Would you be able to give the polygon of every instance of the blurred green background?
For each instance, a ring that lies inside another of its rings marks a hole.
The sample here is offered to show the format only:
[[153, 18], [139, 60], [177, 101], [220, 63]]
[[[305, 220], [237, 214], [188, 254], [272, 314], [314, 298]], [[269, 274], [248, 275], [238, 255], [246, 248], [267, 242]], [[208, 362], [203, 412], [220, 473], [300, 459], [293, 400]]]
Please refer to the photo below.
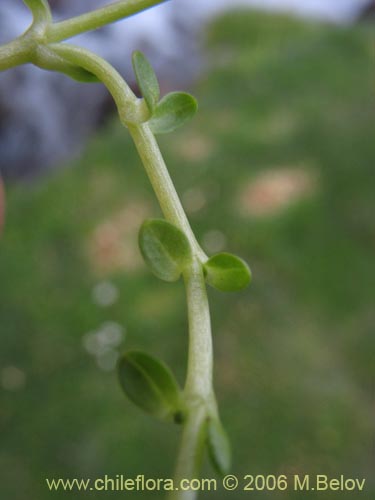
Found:
[[[252, 265], [254, 284], [245, 292], [229, 295], [210, 290], [216, 356], [215, 381], [222, 417], [233, 443], [235, 474], [324, 474], [368, 479], [363, 493], [255, 492], [257, 498], [288, 499], [375, 498], [373, 450], [374, 424], [375, 177], [373, 27], [338, 28], [256, 13], [240, 12], [227, 15], [211, 25], [206, 37], [207, 73], [192, 90], [200, 102], [200, 114], [185, 128], [160, 139], [161, 148], [198, 237], [208, 252], [226, 250], [239, 254]], [[122, 497], [125, 493], [48, 492], [44, 478], [102, 477], [108, 475], [171, 477], [180, 431], [144, 415], [122, 396], [113, 368], [118, 351], [139, 347], [166, 360], [183, 383], [186, 360], [187, 330], [183, 285], [161, 283], [143, 266], [137, 247], [137, 229], [145, 217], [161, 215], [132, 143], [115, 118], [91, 142], [79, 161], [36, 185], [8, 187], [6, 228], [0, 243], [0, 384], [0, 464], [2, 497], [15, 500], [38, 499]], [[249, 498], [251, 492], [226, 493], [221, 491], [202, 494], [201, 498]], [[164, 498], [162, 494], [132, 492], [129, 497]], [[206, 463], [203, 474], [208, 478], [214, 475]]]

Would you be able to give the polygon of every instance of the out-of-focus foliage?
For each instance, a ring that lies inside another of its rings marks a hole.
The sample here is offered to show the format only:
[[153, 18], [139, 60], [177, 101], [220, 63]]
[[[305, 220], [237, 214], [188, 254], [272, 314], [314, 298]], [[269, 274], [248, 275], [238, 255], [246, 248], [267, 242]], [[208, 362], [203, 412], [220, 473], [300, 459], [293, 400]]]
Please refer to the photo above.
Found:
[[[212, 27], [208, 36], [210, 71], [194, 91], [200, 102], [200, 113], [188, 127], [160, 140], [167, 162], [197, 234], [208, 252], [232, 251], [251, 263], [254, 284], [241, 294], [226, 295], [210, 290], [216, 357], [216, 386], [223, 418], [233, 445], [234, 473], [287, 473], [368, 476], [365, 499], [374, 497], [374, 484], [370, 484], [373, 429], [374, 301], [375, 270], [374, 261], [374, 136], [372, 34], [360, 28], [340, 29], [244, 12], [225, 16]], [[0, 246], [1, 430], [0, 465], [3, 497], [15, 500], [65, 498], [68, 493], [47, 491], [45, 477], [101, 477], [108, 475], [167, 477], [172, 472], [178, 430], [148, 418], [124, 399], [112, 369], [117, 350], [144, 348], [164, 359], [183, 380], [187, 342], [184, 298], [181, 283], [161, 283], [144, 266], [137, 247], [137, 232], [144, 218], [161, 216], [130, 140], [116, 122], [94, 139], [79, 164], [35, 187], [9, 189], [7, 223]], [[305, 499], [305, 493], [273, 492], [273, 499]], [[233, 498], [233, 493], [210, 493], [210, 498]], [[160, 498], [153, 493], [132, 493], [133, 497]], [[320, 499], [319, 493], [310, 492], [309, 499]], [[85, 493], [74, 492], [74, 499], [83, 498]], [[248, 498], [238, 490], [235, 498]], [[91, 499], [104, 495], [90, 492]], [[323, 493], [326, 500], [337, 494]]]

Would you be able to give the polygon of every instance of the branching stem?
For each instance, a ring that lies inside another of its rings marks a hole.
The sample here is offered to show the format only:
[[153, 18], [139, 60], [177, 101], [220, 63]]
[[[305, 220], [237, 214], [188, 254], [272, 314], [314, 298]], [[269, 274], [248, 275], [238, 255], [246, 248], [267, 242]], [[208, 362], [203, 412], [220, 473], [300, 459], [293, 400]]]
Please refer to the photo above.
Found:
[[161, 3], [166, 0], [121, 0], [90, 12], [67, 20], [55, 23], [48, 28], [47, 33], [47, 38], [48, 42], [58, 42], [88, 31], [97, 29], [111, 23], [130, 16]]
[[[42, 65], [41, 57], [47, 52], [76, 67], [83, 68], [97, 77], [107, 88], [116, 103], [121, 121], [129, 130], [156, 195], [165, 218], [184, 232], [190, 243], [193, 255], [191, 262], [184, 271], [184, 278], [187, 297], [189, 332], [189, 346], [187, 376], [184, 392], [187, 408], [187, 417], [184, 425], [176, 472], [176, 481], [198, 477], [200, 464], [204, 448], [207, 417], [217, 414], [215, 399], [212, 387], [212, 375], [213, 359], [210, 315], [202, 264], [208, 259], [199, 245], [192, 230], [168, 171], [156, 140], [148, 124], [149, 112], [143, 99], [138, 99], [118, 72], [102, 58], [83, 48], [68, 44], [56, 43], [89, 30], [95, 29], [160, 3], [162, 0], [125, 0], [113, 3], [95, 11], [55, 24], [50, 19], [47, 0], [24, 0], [32, 10], [34, 17], [33, 25], [26, 33], [12, 42], [0, 48], [0, 71], [28, 62]], [[196, 498], [197, 492], [180, 490], [172, 493], [169, 500], [192, 500]]]

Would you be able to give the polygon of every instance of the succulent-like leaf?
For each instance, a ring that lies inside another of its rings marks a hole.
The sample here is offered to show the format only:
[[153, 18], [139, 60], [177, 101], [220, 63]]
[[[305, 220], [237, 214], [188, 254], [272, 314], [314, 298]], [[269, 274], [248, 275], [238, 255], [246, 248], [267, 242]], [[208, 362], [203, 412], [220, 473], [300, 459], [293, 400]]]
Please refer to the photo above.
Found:
[[229, 472], [231, 464], [231, 449], [229, 440], [225, 430], [222, 425], [219, 419], [215, 418], [209, 418], [207, 426], [207, 442], [209, 455], [212, 465], [219, 474], [223, 476]]
[[247, 287], [251, 281], [251, 271], [247, 264], [243, 260], [236, 256], [228, 253], [222, 253], [212, 256], [204, 265], [204, 270], [207, 283], [218, 290], [225, 291], [238, 291]]
[[161, 361], [141, 351], [129, 351], [122, 356], [119, 361], [118, 366], [119, 381], [123, 390], [129, 399], [144, 411], [152, 415], [162, 419], [167, 419], [174, 418], [176, 422], [182, 421], [183, 408], [182, 401], [181, 392], [177, 383], [169, 368]]
[[98, 83], [100, 80], [92, 73], [80, 67], [67, 64], [56, 69], [56, 70], [61, 72], [68, 76], [74, 80], [83, 83]]
[[75, 80], [80, 82], [91, 83], [99, 82], [99, 79], [94, 74], [79, 66], [72, 64], [59, 54], [57, 54], [54, 50], [47, 47], [41, 47], [38, 52], [38, 56], [34, 64], [43, 69], [60, 72], [65, 74]]
[[132, 57], [133, 68], [140, 91], [145, 100], [150, 113], [153, 114], [160, 97], [160, 90], [158, 81], [154, 71], [151, 65], [143, 53], [139, 51], [134, 51]]
[[139, 246], [145, 261], [156, 276], [165, 281], [171, 282], [177, 280], [186, 266], [190, 261], [192, 253], [188, 239], [182, 231], [172, 224], [162, 219], [148, 219], [142, 225], [139, 234]]
[[198, 106], [196, 99], [188, 93], [180, 92], [172, 92], [163, 97], [157, 106], [152, 117], [149, 122], [151, 130], [156, 134], [171, 132], [182, 125], [191, 118], [193, 117], [197, 110]]

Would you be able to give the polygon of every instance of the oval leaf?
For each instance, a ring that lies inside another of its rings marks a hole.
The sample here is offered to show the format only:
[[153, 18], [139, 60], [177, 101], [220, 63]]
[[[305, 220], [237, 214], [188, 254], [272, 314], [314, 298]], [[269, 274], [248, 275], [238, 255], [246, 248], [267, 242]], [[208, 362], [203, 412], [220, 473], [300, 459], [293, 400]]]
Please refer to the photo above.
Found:
[[119, 380], [122, 388], [129, 399], [144, 411], [152, 415], [162, 419], [175, 418], [175, 421], [182, 421], [182, 414], [181, 393], [177, 383], [173, 375], [169, 369], [164, 363], [153, 357], [141, 351], [131, 351], [124, 354], [120, 359], [118, 365]]
[[134, 51], [132, 57], [133, 68], [140, 91], [145, 100], [150, 113], [153, 114], [160, 97], [160, 90], [158, 81], [154, 71], [151, 65], [143, 53], [139, 51]]
[[229, 473], [231, 462], [231, 449], [228, 437], [220, 421], [216, 417], [208, 420], [207, 433], [207, 440], [209, 455], [212, 465], [219, 474], [223, 476]]
[[156, 276], [165, 281], [172, 282], [178, 279], [186, 265], [190, 262], [191, 256], [191, 249], [188, 239], [182, 231], [167, 221], [160, 219], [151, 219], [144, 222], [141, 227], [139, 234], [139, 246], [144, 259], [147, 264]]
[[173, 92], [168, 94], [159, 102], [149, 123], [151, 129], [155, 134], [171, 132], [182, 125], [191, 118], [193, 117], [196, 112], [198, 107], [196, 99], [189, 94], [181, 92]]
[[207, 283], [218, 290], [225, 291], [238, 291], [247, 287], [251, 281], [251, 271], [247, 264], [243, 260], [236, 256], [228, 253], [220, 253], [210, 258], [204, 265], [204, 270]]

